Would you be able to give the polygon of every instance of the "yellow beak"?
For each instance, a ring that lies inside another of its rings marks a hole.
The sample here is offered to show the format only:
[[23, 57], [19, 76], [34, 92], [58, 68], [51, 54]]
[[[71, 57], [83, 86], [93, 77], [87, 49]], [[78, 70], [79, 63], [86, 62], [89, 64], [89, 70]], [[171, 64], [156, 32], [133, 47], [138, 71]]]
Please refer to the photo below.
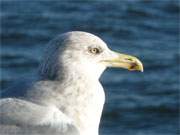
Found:
[[129, 70], [132, 71], [136, 70], [139, 71], [143, 72], [143, 65], [139, 59], [133, 56], [128, 55], [124, 54], [119, 54], [121, 53], [112, 52], [116, 54], [116, 57], [111, 59], [106, 60], [102, 61], [105, 62], [106, 65], [110, 67], [124, 68]]

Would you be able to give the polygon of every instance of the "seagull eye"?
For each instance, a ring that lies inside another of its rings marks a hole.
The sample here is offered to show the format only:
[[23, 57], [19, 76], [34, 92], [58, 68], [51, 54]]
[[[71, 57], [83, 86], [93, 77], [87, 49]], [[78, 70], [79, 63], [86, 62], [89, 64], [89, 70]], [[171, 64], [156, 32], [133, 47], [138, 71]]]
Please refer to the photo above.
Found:
[[101, 52], [99, 48], [89, 48], [89, 52], [93, 54], [99, 54]]

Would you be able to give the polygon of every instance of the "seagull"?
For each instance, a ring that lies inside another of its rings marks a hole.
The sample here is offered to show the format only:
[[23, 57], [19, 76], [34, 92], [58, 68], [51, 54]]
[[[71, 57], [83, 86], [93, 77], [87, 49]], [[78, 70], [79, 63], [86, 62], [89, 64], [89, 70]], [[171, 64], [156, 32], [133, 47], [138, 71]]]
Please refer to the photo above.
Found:
[[136, 70], [139, 71], [143, 71], [143, 66], [140, 60], [133, 56], [115, 52], [109, 49], [105, 42], [95, 35], [86, 32], [78, 31], [72, 31], [60, 35], [48, 43], [43, 59], [38, 69], [37, 79], [31, 81], [21, 82], [16, 86], [10, 88], [3, 92], [0, 101], [0, 134], [11, 135], [11, 134], [35, 135], [99, 135], [99, 125], [105, 99], [104, 89], [99, 81], [99, 79], [104, 70], [109, 67], [124, 68], [132, 71]]

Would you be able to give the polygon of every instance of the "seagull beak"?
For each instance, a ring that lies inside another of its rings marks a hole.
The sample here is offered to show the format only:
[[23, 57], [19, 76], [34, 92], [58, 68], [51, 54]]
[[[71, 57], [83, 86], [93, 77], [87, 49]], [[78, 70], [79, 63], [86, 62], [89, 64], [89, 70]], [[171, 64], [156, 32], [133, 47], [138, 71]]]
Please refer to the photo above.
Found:
[[136, 70], [139, 71], [143, 72], [143, 65], [141, 61], [137, 58], [136, 57], [124, 54], [116, 53], [117, 52], [112, 52], [113, 55], [111, 57], [113, 56], [114, 57], [106, 60], [103, 60], [103, 64], [104, 63], [109, 67], [124, 68], [129, 70], [132, 71]]

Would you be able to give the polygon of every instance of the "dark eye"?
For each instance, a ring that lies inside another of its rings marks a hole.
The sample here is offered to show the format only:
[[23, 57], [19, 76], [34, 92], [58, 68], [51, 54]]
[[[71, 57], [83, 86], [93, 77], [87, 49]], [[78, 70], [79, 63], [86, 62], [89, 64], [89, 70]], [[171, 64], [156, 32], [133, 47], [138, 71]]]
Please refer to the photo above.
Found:
[[93, 54], [99, 54], [101, 52], [99, 48], [89, 48], [89, 52]]

